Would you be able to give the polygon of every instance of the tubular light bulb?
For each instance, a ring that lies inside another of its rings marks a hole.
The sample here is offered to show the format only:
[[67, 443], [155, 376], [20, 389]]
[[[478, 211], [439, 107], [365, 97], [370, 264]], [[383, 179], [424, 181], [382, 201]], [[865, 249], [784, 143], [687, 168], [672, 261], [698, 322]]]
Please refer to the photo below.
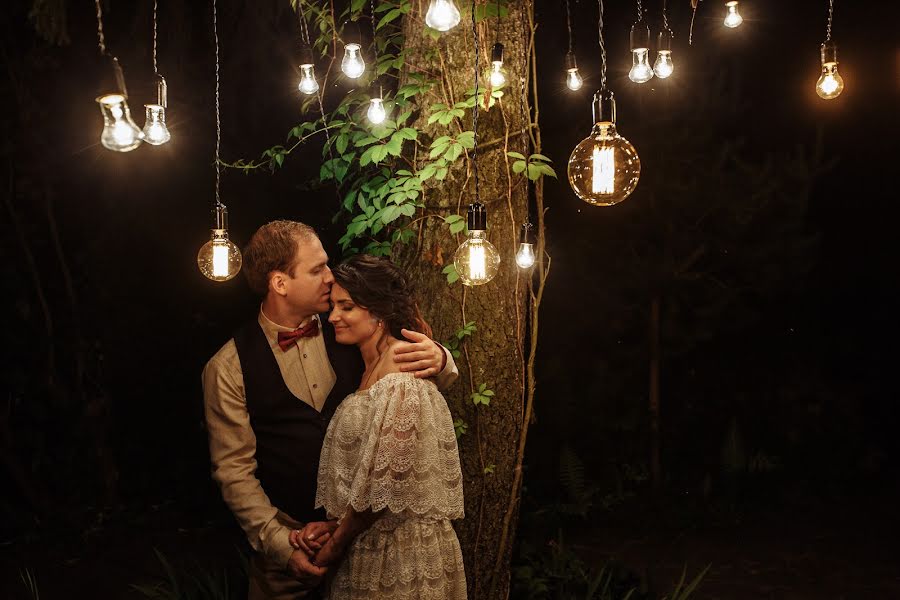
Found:
[[450, 30], [460, 22], [460, 13], [453, 0], [431, 0], [426, 14], [425, 21], [427, 26], [438, 31], [443, 32]]
[[738, 11], [738, 6], [739, 2], [736, 0], [731, 0], [726, 3], [727, 13], [724, 20], [724, 26], [731, 28], [735, 28], [741, 25], [744, 20]]
[[844, 88], [844, 81], [838, 71], [838, 66], [836, 45], [830, 39], [821, 45], [821, 54], [822, 72], [816, 84], [816, 92], [822, 98], [828, 100], [838, 97], [842, 92]]
[[630, 80], [636, 83], [643, 83], [649, 81], [653, 76], [653, 71], [649, 63], [649, 53], [650, 39], [649, 28], [642, 20], [632, 25], [630, 33], [630, 44], [633, 60], [633, 65], [629, 72], [628, 76]]
[[101, 144], [107, 149], [118, 152], [128, 152], [138, 147], [142, 141], [143, 135], [141, 131], [133, 121], [130, 112], [125, 96], [121, 94], [107, 94], [96, 99], [100, 107], [104, 120], [104, 128], [101, 135]]
[[146, 116], [145, 124], [142, 133], [145, 142], [152, 145], [160, 145], [166, 143], [171, 139], [171, 135], [166, 125], [165, 118], [165, 108], [158, 104], [145, 104]]
[[570, 51], [566, 56], [566, 69], [567, 75], [566, 80], [566, 84], [569, 89], [573, 91], [579, 90], [583, 84], [583, 79], [580, 74], [576, 62], [574, 53]]
[[486, 213], [483, 205], [479, 203], [474, 203], [469, 205], [467, 213], [467, 221], [469, 228], [467, 238], [458, 248], [454, 255], [454, 265], [461, 282], [465, 285], [472, 286], [481, 285], [488, 282], [494, 278], [499, 268], [500, 257], [496, 249], [486, 238], [485, 232], [486, 224]]
[[614, 205], [626, 199], [635, 189], [639, 180], [641, 168], [640, 160], [633, 145], [617, 133], [615, 125], [615, 106], [612, 93], [602, 89], [594, 95], [594, 114], [595, 124], [590, 135], [577, 145], [570, 157], [568, 164], [568, 179], [573, 190], [579, 198], [593, 205], [606, 206]]
[[349, 78], [356, 79], [362, 75], [365, 69], [365, 64], [360, 53], [360, 45], [357, 43], [349, 43], [345, 45], [345, 53], [341, 65], [342, 72]]
[[383, 123], [386, 117], [386, 113], [382, 98], [371, 98], [369, 107], [367, 111], [367, 117], [370, 123], [377, 125]]
[[305, 94], [310, 95], [315, 94], [319, 89], [319, 85], [315, 79], [314, 66], [310, 64], [305, 65], [300, 65], [301, 73], [301, 78], [298, 87], [299, 91]]

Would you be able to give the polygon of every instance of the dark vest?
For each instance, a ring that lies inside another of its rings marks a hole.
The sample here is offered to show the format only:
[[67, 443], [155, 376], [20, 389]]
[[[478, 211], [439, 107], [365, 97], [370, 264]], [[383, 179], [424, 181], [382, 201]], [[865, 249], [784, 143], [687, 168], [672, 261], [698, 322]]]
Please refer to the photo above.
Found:
[[334, 329], [325, 317], [319, 319], [328, 357], [336, 376], [336, 382], [320, 413], [310, 405], [293, 395], [284, 381], [272, 350], [259, 323], [254, 321], [240, 328], [234, 336], [243, 375], [248, 413], [257, 444], [255, 457], [257, 462], [256, 476], [274, 506], [299, 521], [324, 520], [324, 511], [314, 509], [320, 452], [328, 425], [337, 407], [344, 398], [358, 388], [365, 365], [356, 346], [338, 344], [335, 340]]

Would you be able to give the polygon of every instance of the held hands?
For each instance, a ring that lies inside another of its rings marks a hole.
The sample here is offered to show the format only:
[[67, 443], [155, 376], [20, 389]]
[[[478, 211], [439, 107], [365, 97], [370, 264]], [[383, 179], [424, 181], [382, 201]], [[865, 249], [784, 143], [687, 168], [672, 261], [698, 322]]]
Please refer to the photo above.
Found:
[[287, 567], [288, 572], [302, 584], [304, 588], [309, 589], [315, 588], [321, 581], [327, 572], [327, 568], [318, 566], [312, 563], [309, 557], [302, 550], [295, 550], [292, 554], [288, 562]]
[[337, 521], [309, 522], [302, 530], [292, 530], [289, 535], [291, 546], [302, 551], [310, 558], [314, 558], [330, 538], [332, 534], [337, 527]]
[[415, 378], [426, 378], [436, 375], [441, 372], [445, 365], [446, 355], [442, 347], [422, 333], [402, 328], [401, 333], [409, 342], [401, 342], [395, 345], [394, 354], [394, 361], [399, 364], [399, 371], [404, 372], [414, 372]]

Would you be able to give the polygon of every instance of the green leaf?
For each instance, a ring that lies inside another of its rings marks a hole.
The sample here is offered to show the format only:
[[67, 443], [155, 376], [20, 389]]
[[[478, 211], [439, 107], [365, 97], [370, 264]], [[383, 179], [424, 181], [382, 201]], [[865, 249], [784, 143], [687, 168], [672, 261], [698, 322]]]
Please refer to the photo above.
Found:
[[486, 466], [485, 465], [483, 472], [485, 474], [494, 474], [495, 466], [495, 464], [490, 464]]
[[538, 168], [540, 172], [544, 174], [552, 177], [557, 178], [557, 175], [554, 169], [550, 165], [544, 164], [538, 164]]
[[365, 166], [373, 162], [373, 153], [381, 146], [372, 146], [367, 149], [363, 153], [360, 157], [359, 162], [360, 166]]
[[508, 157], [517, 159], [525, 161], [525, 157], [522, 153], [515, 152], [510, 151], [506, 153]]
[[450, 224], [463, 220], [463, 216], [456, 214], [452, 214], [444, 218], [445, 222], [448, 224]]
[[454, 263], [451, 263], [443, 268], [442, 273], [446, 275], [447, 280], [448, 284], [452, 284], [459, 280], [459, 276]]
[[437, 170], [437, 171], [435, 175], [435, 178], [439, 180], [443, 180], [447, 177], [448, 171], [447, 167], [442, 167]]
[[389, 142], [385, 146], [386, 152], [394, 156], [399, 156], [402, 151], [403, 138], [397, 134], [394, 134]]
[[366, 146], [378, 141], [380, 139], [372, 136], [367, 136], [358, 140], [354, 143], [355, 147], [359, 147]]
[[381, 18], [379, 22], [376, 27], [376, 31], [381, 29], [385, 24], [389, 23], [403, 14], [399, 8], [396, 8], [391, 10]]
[[519, 174], [526, 170], [526, 164], [524, 160], [520, 160], [513, 163], [513, 173]]
[[[547, 162], [552, 162], [552, 160], [548, 157], [542, 154], [539, 154], [535, 153], [537, 154], [532, 154], [529, 158], [529, 160], [533, 161], [537, 160]], [[524, 157], [519, 156], [523, 159]]]
[[390, 223], [401, 215], [400, 209], [397, 205], [393, 205], [385, 208], [381, 216], [381, 221], [385, 224]]
[[453, 143], [444, 155], [444, 158], [449, 162], [455, 161], [463, 151], [463, 146], [458, 143]]
[[403, 139], [410, 140], [416, 140], [419, 132], [415, 129], [410, 127], [404, 127], [397, 132]]
[[462, 133], [457, 136], [457, 140], [464, 148], [471, 149], [475, 147], [474, 131], [467, 131]]
[[541, 173], [538, 165], [534, 164], [529, 164], [527, 168], [527, 176], [529, 180], [535, 181], [540, 177]]
[[416, 206], [411, 203], [407, 203], [400, 206], [400, 210], [402, 214], [408, 217], [412, 217], [416, 211]]
[[461, 232], [467, 228], [467, 223], [463, 220], [450, 224], [449, 229], [451, 234], [457, 234]]
[[339, 134], [336, 139], [335, 146], [339, 154], [344, 154], [348, 145], [349, 140], [347, 134]]
[[281, 153], [277, 153], [279, 154], [275, 154], [273, 158], [276, 164], [280, 167], [282, 166], [284, 161], [285, 155]]
[[453, 423], [454, 428], [455, 432], [456, 438], [459, 439], [466, 433], [468, 426], [464, 420], [460, 419], [455, 419]]

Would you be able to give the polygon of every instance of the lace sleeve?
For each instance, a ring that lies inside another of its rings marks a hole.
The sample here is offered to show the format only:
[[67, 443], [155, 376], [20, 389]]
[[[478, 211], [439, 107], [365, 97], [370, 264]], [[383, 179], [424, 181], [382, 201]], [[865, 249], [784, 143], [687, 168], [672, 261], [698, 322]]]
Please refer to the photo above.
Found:
[[453, 519], [463, 517], [462, 478], [457, 443], [450, 414], [446, 402], [433, 383], [415, 378], [408, 372], [385, 376], [370, 388], [374, 411], [368, 438], [364, 443], [361, 460], [350, 489], [350, 503], [357, 512], [370, 508], [374, 511], [386, 509], [396, 514], [408, 510], [418, 514]]

